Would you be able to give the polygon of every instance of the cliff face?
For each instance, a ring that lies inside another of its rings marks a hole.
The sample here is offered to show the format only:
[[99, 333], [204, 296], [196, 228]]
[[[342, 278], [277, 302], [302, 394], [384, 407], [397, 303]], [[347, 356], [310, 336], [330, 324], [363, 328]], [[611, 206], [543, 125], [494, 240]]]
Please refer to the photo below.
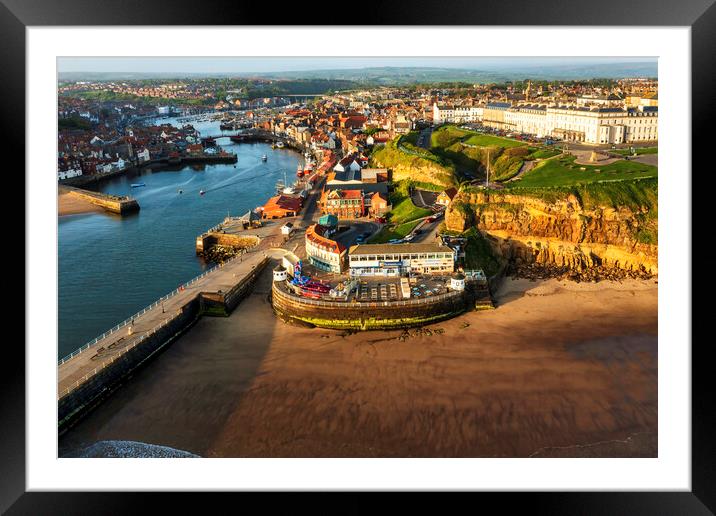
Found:
[[406, 153], [396, 148], [391, 141], [383, 147], [377, 150], [371, 155], [371, 166], [377, 168], [388, 168], [392, 170], [393, 180], [397, 181], [407, 179], [422, 182], [431, 183], [443, 186], [449, 186], [453, 184], [453, 170], [428, 159], [426, 159]]
[[496, 251], [504, 257], [520, 263], [538, 263], [547, 265], [566, 266], [579, 271], [597, 265], [605, 267], [647, 272], [653, 274], [658, 274], [658, 251], [655, 242], [656, 220], [651, 218], [647, 208], [638, 209], [602, 207], [585, 210], [577, 198], [573, 196], [554, 202], [547, 202], [536, 198], [507, 194], [465, 193], [461, 191], [446, 211], [445, 220], [448, 229], [462, 231], [472, 226], [495, 237], [498, 243]]

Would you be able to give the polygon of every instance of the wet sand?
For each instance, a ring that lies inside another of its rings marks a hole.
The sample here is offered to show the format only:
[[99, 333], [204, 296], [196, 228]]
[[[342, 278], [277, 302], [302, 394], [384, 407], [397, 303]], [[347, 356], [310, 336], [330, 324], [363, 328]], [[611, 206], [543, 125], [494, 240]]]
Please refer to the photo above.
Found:
[[555, 281], [506, 280], [498, 293], [497, 310], [471, 313], [430, 327], [444, 329], [444, 333], [429, 336], [410, 331], [411, 337], [400, 341], [401, 331], [346, 333], [288, 325], [275, 319], [267, 298], [270, 287], [270, 267], [253, 292], [229, 318], [205, 318], [59, 441], [61, 456], [100, 440], [131, 440], [176, 448], [207, 457], [504, 457], [657, 456], [657, 286], [653, 280], [578, 284]]
[[103, 212], [102, 208], [86, 200], [67, 193], [60, 193], [58, 196], [58, 216], [62, 216], [86, 213], [99, 212]]

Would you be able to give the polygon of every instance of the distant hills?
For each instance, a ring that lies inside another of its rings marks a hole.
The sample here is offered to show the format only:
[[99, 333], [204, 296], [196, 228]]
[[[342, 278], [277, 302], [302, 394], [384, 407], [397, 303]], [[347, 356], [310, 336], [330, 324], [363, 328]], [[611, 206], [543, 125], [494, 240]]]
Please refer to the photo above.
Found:
[[539, 80], [578, 80], [600, 78], [657, 77], [658, 71], [657, 63], [646, 62], [608, 64], [528, 66], [511, 67], [507, 66], [491, 69], [477, 69], [418, 67], [374, 67], [358, 69], [341, 69], [264, 73], [255, 75], [260, 77], [280, 79], [290, 79], [310, 77], [317, 79], [338, 79], [385, 85], [400, 85], [420, 83], [453, 82], [487, 83], [526, 79]]
[[349, 81], [358, 85], [375, 85], [396, 86], [412, 84], [450, 82], [487, 83], [526, 79], [539, 80], [579, 80], [603, 78], [657, 77], [659, 65], [655, 62], [632, 62], [628, 63], [612, 63], [526, 66], [496, 65], [479, 69], [426, 67], [378, 67], [254, 73], [191, 73], [169, 72], [142, 73], [134, 72], [60, 72], [57, 77], [61, 81], [105, 81], [159, 79], [177, 79], [228, 78], [289, 80], [304, 79], [323, 79]]

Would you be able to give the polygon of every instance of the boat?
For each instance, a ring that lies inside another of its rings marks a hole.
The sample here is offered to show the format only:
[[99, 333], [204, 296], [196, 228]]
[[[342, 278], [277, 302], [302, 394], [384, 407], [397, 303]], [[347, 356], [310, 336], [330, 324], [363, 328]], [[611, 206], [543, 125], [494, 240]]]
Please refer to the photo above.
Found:
[[199, 194], [202, 195], [203, 195], [206, 193], [202, 190], [200, 190]]
[[130, 186], [133, 188], [142, 187], [146, 186], [145, 183], [132, 183]]
[[183, 192], [182, 188], [181, 190], [180, 188], [178, 191], [179, 194], [182, 194]]
[[264, 154], [261, 159], [262, 159], [262, 161], [266, 162], [267, 160], [267, 156]]

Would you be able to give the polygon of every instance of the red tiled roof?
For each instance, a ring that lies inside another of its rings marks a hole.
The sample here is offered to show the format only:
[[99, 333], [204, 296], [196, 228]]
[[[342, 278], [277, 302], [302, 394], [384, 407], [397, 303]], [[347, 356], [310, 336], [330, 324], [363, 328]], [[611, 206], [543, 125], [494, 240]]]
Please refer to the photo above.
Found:
[[338, 242], [323, 236], [325, 229], [324, 227], [318, 224], [314, 224], [306, 229], [305, 238], [313, 243], [313, 244], [335, 253], [340, 254], [346, 250], [346, 247]]
[[301, 208], [301, 200], [296, 197], [292, 197], [284, 195], [277, 195], [269, 199], [264, 206], [264, 211], [279, 210], [298, 212]]
[[358, 199], [362, 198], [362, 191], [360, 190], [342, 190], [341, 193], [342, 198], [347, 199]]

